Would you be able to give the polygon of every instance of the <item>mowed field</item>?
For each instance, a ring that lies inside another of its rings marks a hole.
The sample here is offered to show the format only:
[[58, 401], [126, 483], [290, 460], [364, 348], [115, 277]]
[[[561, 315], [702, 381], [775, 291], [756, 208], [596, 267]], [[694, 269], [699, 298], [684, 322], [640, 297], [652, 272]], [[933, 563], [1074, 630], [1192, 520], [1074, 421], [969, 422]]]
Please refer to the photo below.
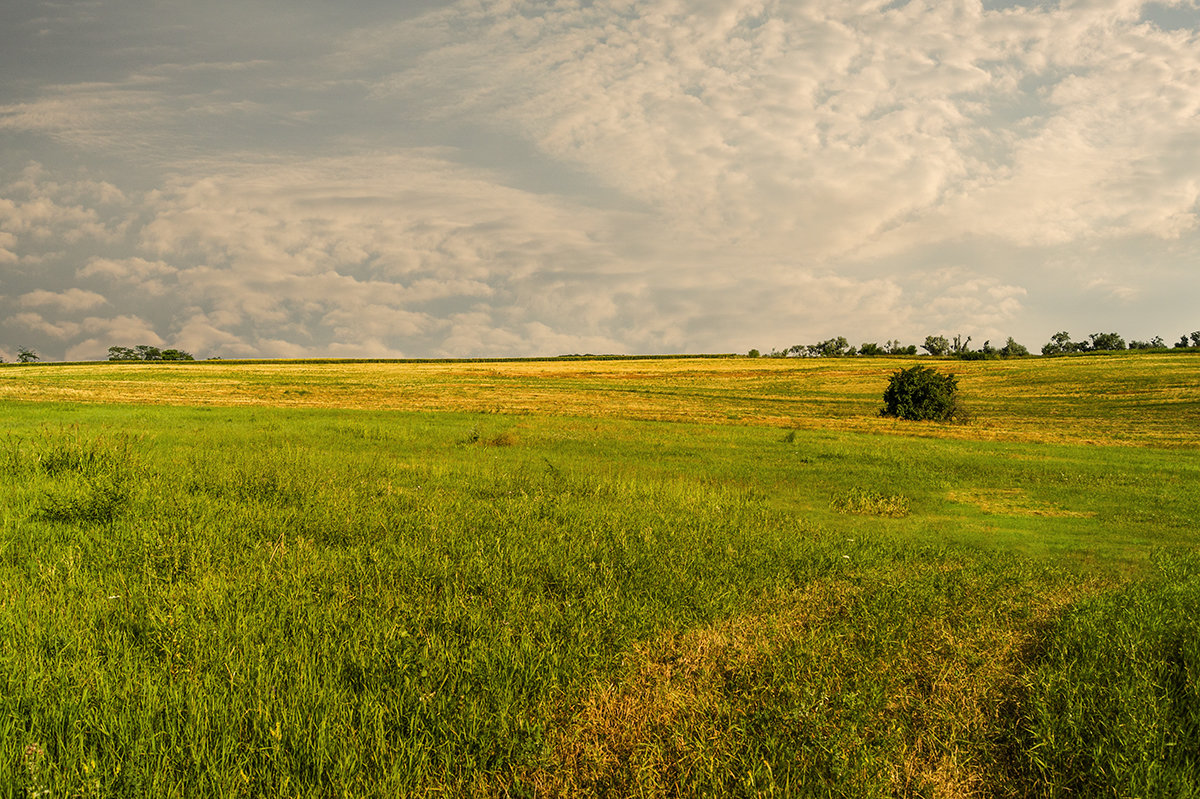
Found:
[[[878, 416], [883, 388], [891, 372], [929, 359], [753, 359], [732, 357], [596, 360], [389, 362], [298, 362], [98, 363], [0, 369], [0, 399], [216, 406], [478, 412], [770, 426], [791, 428], [894, 432], [895, 424]], [[1200, 398], [1197, 383], [1200, 353], [1132, 354], [1072, 358], [945, 362], [945, 370], [960, 376], [962, 394], [976, 418], [969, 428], [938, 430], [935, 435], [970, 439], [1192, 447], [1200, 444]]]
[[[377, 363], [315, 362], [37, 365], [0, 367], [0, 509], [0, 796], [1200, 796], [1200, 353], [968, 362], [921, 359], [674, 359]], [[919, 361], [956, 374], [971, 419], [963, 424], [903, 423], [877, 416], [889, 373]]]

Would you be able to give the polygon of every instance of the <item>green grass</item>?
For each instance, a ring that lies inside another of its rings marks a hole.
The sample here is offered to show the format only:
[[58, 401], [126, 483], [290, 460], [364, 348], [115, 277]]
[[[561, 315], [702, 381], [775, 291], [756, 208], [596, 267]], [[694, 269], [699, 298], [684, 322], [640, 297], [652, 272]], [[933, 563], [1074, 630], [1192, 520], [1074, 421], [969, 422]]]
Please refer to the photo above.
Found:
[[1200, 518], [1200, 458], [1193, 447], [1085, 443], [1091, 405], [1084, 391], [1066, 407], [1066, 440], [996, 440], [981, 428], [903, 427], [887, 431], [717, 423], [691, 424], [595, 415], [144, 405], [4, 401], [0, 469], [0, 796], [693, 796], [1186, 796], [1198, 793], [1200, 564], [1195, 553], [1195, 520]]

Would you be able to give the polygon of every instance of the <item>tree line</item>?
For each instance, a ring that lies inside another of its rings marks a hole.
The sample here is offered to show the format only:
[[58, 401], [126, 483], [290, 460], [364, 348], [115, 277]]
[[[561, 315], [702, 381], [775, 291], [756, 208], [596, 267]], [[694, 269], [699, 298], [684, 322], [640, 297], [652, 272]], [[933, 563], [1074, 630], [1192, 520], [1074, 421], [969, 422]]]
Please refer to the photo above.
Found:
[[174, 348], [162, 349], [148, 345], [139, 345], [132, 348], [121, 346], [113, 346], [108, 348], [108, 361], [191, 361], [196, 360], [192, 354], [183, 350]]
[[[108, 347], [108, 361], [195, 361], [194, 355], [181, 349], [173, 348], [162, 349], [148, 345], [139, 345], [135, 347], [114, 346]], [[41, 358], [37, 352], [30, 347], [22, 346], [18, 350], [16, 362], [24, 364], [39, 362]], [[0, 357], [0, 363], [4, 363], [4, 358]]]
[[[782, 350], [772, 350], [768, 357], [850, 357], [913, 356], [918, 355], [918, 345], [904, 344], [897, 340], [890, 340], [881, 345], [875, 342], [864, 342], [858, 347], [853, 347], [845, 337], [839, 336], [818, 343], [793, 345]], [[1003, 347], [998, 348], [991, 345], [990, 340], [985, 342], [980, 350], [973, 350], [969, 348], [970, 336], [956, 335], [952, 341], [943, 336], [927, 336], [921, 347], [930, 355], [958, 357], [963, 359], [1017, 357], [1030, 355], [1028, 349], [1009, 337]], [[759, 350], [750, 350], [750, 357], [761, 357]]]
[[[1091, 333], [1087, 340], [1072, 341], [1069, 332], [1062, 331], [1054, 334], [1042, 348], [1042, 355], [1056, 355], [1097, 351], [1168, 349], [1162, 336], [1156, 336], [1148, 341], [1132, 340], [1127, 344], [1118, 333]], [[1178, 341], [1173, 344], [1174, 349], [1189, 349], [1200, 348], [1200, 330], [1181, 335]]]
[[[853, 347], [845, 337], [840, 336], [812, 344], [799, 344], [781, 349], [773, 349], [766, 357], [841, 357], [914, 356], [918, 354], [918, 346], [890, 340], [882, 345], [874, 342], [864, 342], [858, 347]], [[1069, 332], [1063, 331], [1054, 334], [1041, 349], [1042, 355], [1057, 355], [1101, 351], [1169, 349], [1162, 336], [1156, 336], [1148, 341], [1132, 340], [1127, 344], [1122, 336], [1116, 333], [1092, 333], [1084, 340], [1072, 341]], [[1020, 357], [1031, 355], [1026, 347], [1009, 337], [1003, 346], [997, 347], [986, 340], [978, 350], [970, 347], [971, 337], [959, 334], [950, 339], [940, 335], [928, 335], [920, 346], [930, 356], [949, 357], [967, 360]], [[1200, 349], [1200, 330], [1180, 336], [1173, 349]], [[758, 349], [749, 351], [750, 357], [763, 357]]]

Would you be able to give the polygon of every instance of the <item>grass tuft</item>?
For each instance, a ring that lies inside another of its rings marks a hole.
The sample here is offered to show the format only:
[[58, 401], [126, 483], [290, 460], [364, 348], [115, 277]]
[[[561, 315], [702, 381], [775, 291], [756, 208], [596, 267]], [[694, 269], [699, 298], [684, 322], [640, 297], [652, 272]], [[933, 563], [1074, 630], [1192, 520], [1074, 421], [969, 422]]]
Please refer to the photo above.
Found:
[[830, 504], [835, 511], [850, 514], [899, 518], [908, 517], [910, 510], [910, 502], [907, 497], [897, 494], [883, 494], [874, 490], [855, 487], [834, 496]]

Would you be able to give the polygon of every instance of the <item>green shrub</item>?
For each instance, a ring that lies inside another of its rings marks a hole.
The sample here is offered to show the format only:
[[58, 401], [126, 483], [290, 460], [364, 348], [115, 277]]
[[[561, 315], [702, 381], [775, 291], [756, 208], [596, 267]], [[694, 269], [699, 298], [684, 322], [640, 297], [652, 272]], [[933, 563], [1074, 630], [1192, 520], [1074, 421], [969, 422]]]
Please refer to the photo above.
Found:
[[902, 369], [892, 374], [884, 394], [884, 407], [879, 415], [911, 420], [949, 421], [962, 418], [962, 411], [957, 400], [957, 380], [952, 374], [943, 375], [930, 368], [917, 365], [908, 369]]

